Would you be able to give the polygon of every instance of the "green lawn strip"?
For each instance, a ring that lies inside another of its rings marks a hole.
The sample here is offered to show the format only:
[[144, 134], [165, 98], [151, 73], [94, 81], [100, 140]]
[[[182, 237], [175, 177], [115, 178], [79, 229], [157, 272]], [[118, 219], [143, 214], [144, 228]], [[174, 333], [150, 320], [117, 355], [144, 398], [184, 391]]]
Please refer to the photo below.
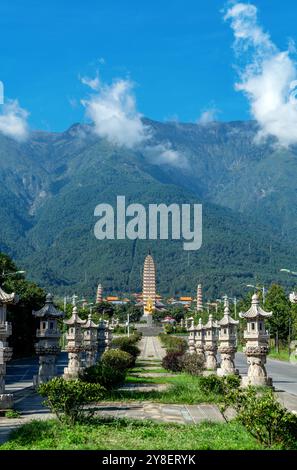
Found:
[[282, 361], [289, 361], [289, 359], [290, 359], [288, 350], [279, 350], [279, 352], [278, 352], [274, 349], [273, 349], [269, 351], [268, 357], [271, 359], [276, 359]]
[[243, 450], [262, 449], [259, 445], [246, 431], [243, 426], [234, 421], [226, 424], [205, 422], [197, 425], [182, 425], [170, 423], [156, 423], [148, 420], [142, 421], [123, 419], [103, 419], [97, 418], [83, 424], [77, 424], [70, 426], [63, 425], [55, 420], [37, 420], [23, 425], [12, 433], [9, 441], [0, 446], [0, 450], [118, 450], [137, 450], [141, 449], [164, 450]]
[[129, 372], [133, 374], [142, 373], [150, 373], [163, 374], [167, 374], [170, 372], [163, 368], [154, 369], [144, 368], [135, 368], [133, 369]]
[[201, 391], [199, 377], [192, 376], [185, 374], [177, 374], [176, 376], [168, 377], [147, 378], [147, 377], [128, 377], [128, 383], [161, 384], [167, 384], [171, 385], [167, 390], [159, 391], [138, 391], [137, 389], [125, 390], [116, 390], [109, 393], [106, 397], [106, 401], [134, 401], [154, 401], [166, 404], [188, 404], [211, 403], [222, 403], [223, 397], [216, 393]]

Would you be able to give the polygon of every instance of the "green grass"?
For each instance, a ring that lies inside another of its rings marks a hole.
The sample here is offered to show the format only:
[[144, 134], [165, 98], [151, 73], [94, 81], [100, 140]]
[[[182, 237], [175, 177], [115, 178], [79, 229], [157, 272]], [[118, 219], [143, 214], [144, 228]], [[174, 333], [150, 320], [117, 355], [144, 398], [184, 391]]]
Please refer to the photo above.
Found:
[[272, 359], [277, 359], [283, 361], [289, 361], [289, 354], [288, 349], [280, 349], [278, 353], [275, 348], [272, 348], [269, 352], [268, 357]]
[[171, 372], [161, 367], [157, 369], [151, 369], [148, 367], [135, 367], [135, 368], [130, 371], [130, 372], [137, 373], [146, 373], [167, 374]]
[[9, 441], [0, 446], [0, 450], [110, 450], [114, 449], [123, 450], [149, 449], [156, 450], [185, 450], [189, 449], [194, 450], [243, 450], [262, 449], [259, 445], [246, 431], [243, 426], [236, 422], [226, 424], [206, 422], [198, 425], [185, 425], [157, 423], [148, 420], [144, 421], [117, 419], [102, 420], [98, 418], [84, 424], [78, 424], [71, 426], [62, 425], [55, 420], [35, 421], [25, 424], [13, 432]]
[[200, 387], [200, 378], [186, 374], [177, 374], [176, 376], [162, 377], [162, 376], [154, 378], [146, 377], [129, 376], [126, 381], [129, 383], [162, 384], [169, 384], [169, 389], [162, 391], [138, 391], [134, 389], [125, 391], [117, 390], [110, 393], [107, 397], [107, 401], [125, 401], [129, 400], [144, 401], [153, 401], [161, 403], [176, 404], [188, 404], [211, 403], [220, 403], [223, 397], [215, 393], [202, 391]]

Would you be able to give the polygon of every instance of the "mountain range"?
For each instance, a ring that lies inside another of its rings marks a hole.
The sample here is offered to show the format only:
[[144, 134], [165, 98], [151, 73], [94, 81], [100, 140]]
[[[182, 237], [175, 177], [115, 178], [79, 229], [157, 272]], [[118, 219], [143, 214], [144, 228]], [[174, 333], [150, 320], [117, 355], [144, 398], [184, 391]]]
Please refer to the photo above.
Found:
[[[31, 133], [27, 142], [18, 142], [0, 134], [0, 250], [10, 255], [27, 274], [42, 286], [60, 295], [76, 293], [94, 297], [98, 281], [103, 284], [105, 292], [127, 293], [141, 290], [141, 272], [145, 255], [151, 250], [157, 265], [158, 291], [170, 295], [194, 293], [198, 282], [203, 282], [205, 297], [213, 298], [228, 292], [231, 296], [243, 293], [247, 283], [261, 282], [267, 285], [277, 281], [289, 286], [293, 280], [279, 271], [283, 267], [294, 269], [297, 234], [297, 148], [282, 149], [272, 140], [257, 143], [257, 125], [253, 122], [214, 122], [203, 124], [162, 123], [145, 119], [152, 130], [151, 147], [166, 146], [177, 152], [182, 157], [180, 162], [164, 162], [139, 149], [132, 150], [114, 145], [96, 135], [91, 125], [75, 124], [66, 131], [61, 133], [37, 131]], [[127, 204], [134, 202], [146, 205], [153, 203], [201, 203], [203, 207], [203, 241], [201, 249], [191, 252], [183, 251], [182, 241], [170, 240], [97, 240], [94, 235], [94, 207], [100, 203], [116, 204], [116, 195], [126, 195]]]

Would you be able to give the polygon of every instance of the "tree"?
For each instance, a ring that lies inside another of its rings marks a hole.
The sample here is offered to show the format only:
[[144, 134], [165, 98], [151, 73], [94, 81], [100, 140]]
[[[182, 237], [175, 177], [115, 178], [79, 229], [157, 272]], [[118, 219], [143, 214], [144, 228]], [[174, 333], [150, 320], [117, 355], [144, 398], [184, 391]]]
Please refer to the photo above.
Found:
[[[36, 284], [25, 279], [24, 275], [17, 274], [14, 276], [2, 277], [2, 286], [5, 291], [9, 293], [14, 292], [19, 295], [19, 302], [15, 305], [8, 305], [8, 319], [12, 324], [12, 335], [9, 339], [9, 343], [13, 348], [14, 357], [26, 356], [34, 353], [34, 348], [36, 329], [36, 321], [32, 314], [32, 310], [37, 310], [41, 308], [45, 301], [45, 291]], [[14, 263], [7, 255], [0, 253], [0, 271], [6, 273], [15, 273], [18, 269]]]
[[287, 342], [289, 334], [289, 328], [291, 308], [290, 302], [283, 288], [279, 285], [273, 284], [269, 290], [266, 297], [265, 306], [265, 310], [272, 311], [273, 313], [272, 317], [268, 319], [268, 323], [270, 328], [270, 332], [272, 336], [276, 338], [276, 342], [281, 341]]
[[178, 306], [173, 306], [169, 311], [169, 315], [177, 321], [175, 322], [180, 322], [181, 319], [184, 319], [185, 315], [185, 309], [183, 305], [176, 305]]
[[102, 316], [107, 316], [110, 320], [114, 314], [115, 310], [115, 309], [114, 305], [109, 302], [104, 301], [97, 304], [96, 304], [95, 308], [95, 312]]

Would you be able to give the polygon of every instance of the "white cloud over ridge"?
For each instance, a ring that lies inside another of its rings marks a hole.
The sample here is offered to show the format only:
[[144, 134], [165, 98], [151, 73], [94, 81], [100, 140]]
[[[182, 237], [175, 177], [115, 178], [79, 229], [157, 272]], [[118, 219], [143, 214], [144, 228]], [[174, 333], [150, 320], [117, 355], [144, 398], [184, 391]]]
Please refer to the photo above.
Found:
[[[131, 81], [119, 79], [110, 85], [104, 85], [98, 82], [97, 93], [92, 95], [88, 100], [83, 100], [82, 102], [86, 109], [86, 114], [94, 123], [96, 134], [107, 139], [110, 143], [129, 148], [132, 148], [141, 144], [148, 139], [150, 135], [149, 128], [143, 124], [141, 114], [137, 111], [135, 99], [132, 91], [133, 85]], [[86, 80], [82, 82], [94, 89]]]
[[98, 76], [94, 79], [90, 79], [85, 77], [81, 79], [82, 83], [90, 87], [93, 91], [89, 98], [81, 101], [86, 111], [86, 115], [94, 124], [94, 131], [99, 137], [106, 138], [109, 143], [131, 149], [136, 149], [140, 151], [154, 164], [167, 164], [175, 166], [179, 166], [184, 165], [185, 158], [176, 150], [174, 150], [169, 142], [153, 144], [153, 131], [151, 127], [143, 122], [142, 116], [137, 109], [135, 97], [133, 93], [133, 88], [134, 84], [130, 80], [119, 79], [113, 82], [111, 85], [103, 84]]
[[199, 124], [206, 124], [215, 121], [216, 118], [219, 111], [219, 110], [215, 108], [211, 108], [202, 112], [197, 122]]
[[257, 139], [264, 139], [271, 135], [277, 138], [279, 144], [286, 147], [297, 142], [297, 102], [296, 98], [297, 76], [297, 69], [295, 60], [291, 57], [292, 53], [292, 44], [284, 51], [280, 51], [272, 41], [269, 34], [259, 25], [257, 15], [257, 8], [254, 4], [237, 3], [227, 10], [224, 19], [230, 21], [235, 40], [234, 47], [237, 56], [243, 64], [238, 67], [240, 81], [235, 84], [235, 89], [244, 93], [249, 101], [251, 114], [261, 127]]
[[29, 132], [29, 128], [27, 120], [29, 113], [25, 109], [21, 108], [17, 100], [10, 100], [2, 106], [0, 113], [0, 132], [5, 135], [18, 141], [23, 141], [27, 139]]

